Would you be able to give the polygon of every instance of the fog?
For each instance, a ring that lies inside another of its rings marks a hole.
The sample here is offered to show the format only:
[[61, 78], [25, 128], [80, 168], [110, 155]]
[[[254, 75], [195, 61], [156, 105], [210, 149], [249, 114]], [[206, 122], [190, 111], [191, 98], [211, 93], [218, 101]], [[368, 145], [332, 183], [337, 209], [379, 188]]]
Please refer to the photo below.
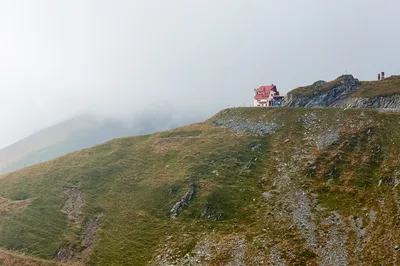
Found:
[[148, 112], [154, 114], [161, 113], [198, 120], [205, 119], [220, 109], [232, 106], [247, 106], [252, 104], [253, 89], [261, 85], [275, 83], [282, 94], [300, 85], [307, 85], [318, 79], [331, 80], [344, 73], [350, 73], [363, 80], [375, 79], [378, 72], [384, 71], [388, 74], [400, 74], [399, 1], [342, 0], [332, 1], [310, 0], [297, 1], [253, 0], [204, 0], [200, 1], [170, 0], [166, 1], [102, 0], [0, 0], [0, 121], [2, 130], [0, 136], [0, 148], [43, 128], [82, 113], [94, 113], [100, 116], [129, 117]]

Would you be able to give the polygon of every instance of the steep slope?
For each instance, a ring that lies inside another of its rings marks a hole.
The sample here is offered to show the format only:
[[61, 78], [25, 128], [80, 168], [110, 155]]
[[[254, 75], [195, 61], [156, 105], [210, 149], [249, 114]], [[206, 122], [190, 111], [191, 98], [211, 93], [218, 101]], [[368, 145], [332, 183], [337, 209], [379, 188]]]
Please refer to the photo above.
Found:
[[397, 264], [400, 236], [400, 171], [399, 167], [400, 135], [396, 132], [400, 122], [400, 114], [356, 109], [236, 108], [222, 111], [208, 121], [156, 134], [118, 139], [0, 177], [1, 212], [0, 221], [0, 246], [44, 259], [72, 264], [101, 265], [358, 265]]
[[0, 173], [4, 173], [14, 171], [28, 166], [46, 161], [81, 149], [90, 147], [118, 137], [146, 134], [175, 127], [196, 119], [185, 116], [179, 123], [176, 118], [167, 113], [161, 114], [151, 113], [149, 114], [139, 114], [134, 117], [128, 122], [124, 122], [114, 119], [102, 119], [89, 115], [83, 115], [62, 122], [43, 130], [0, 150]]
[[400, 76], [394, 76], [378, 81], [360, 81], [351, 75], [343, 75], [332, 81], [328, 82], [322, 81], [318, 81], [309, 86], [300, 87], [289, 92], [282, 106], [299, 107], [330, 107], [353, 108], [377, 108], [395, 110], [400, 110]]

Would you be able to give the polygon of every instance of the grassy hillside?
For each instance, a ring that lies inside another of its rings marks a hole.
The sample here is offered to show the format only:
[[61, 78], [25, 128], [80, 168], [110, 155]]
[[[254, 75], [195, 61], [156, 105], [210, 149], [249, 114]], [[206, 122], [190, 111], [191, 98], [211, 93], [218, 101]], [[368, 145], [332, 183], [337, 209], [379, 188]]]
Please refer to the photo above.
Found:
[[222, 111], [208, 121], [150, 135], [118, 139], [0, 177], [0, 247], [38, 258], [68, 264], [103, 265], [190, 265], [266, 265], [283, 263], [291, 265], [342, 264], [358, 265], [396, 264], [400, 235], [399, 159], [400, 136], [397, 132], [400, 115], [369, 110], [314, 109], [282, 108], [277, 109], [255, 108], [236, 108]]
[[392, 76], [394, 77], [385, 78], [384, 80], [376, 81], [366, 81], [362, 82], [362, 84], [354, 94], [354, 97], [377, 98], [375, 97], [382, 96], [387, 96], [396, 94], [400, 94], [400, 76]]
[[64, 121], [53, 126], [42, 130], [28, 137], [0, 150], [0, 173], [6, 173], [62, 156], [75, 151], [93, 146], [118, 137], [138, 135], [150, 133], [172, 128], [177, 127], [190, 121], [196, 121], [198, 118], [196, 114], [177, 116], [168, 112], [158, 113], [154, 111], [150, 111], [139, 114], [135, 114], [131, 119], [126, 118], [125, 121], [114, 119], [101, 119], [94, 116], [86, 115], [79, 116], [69, 120]]

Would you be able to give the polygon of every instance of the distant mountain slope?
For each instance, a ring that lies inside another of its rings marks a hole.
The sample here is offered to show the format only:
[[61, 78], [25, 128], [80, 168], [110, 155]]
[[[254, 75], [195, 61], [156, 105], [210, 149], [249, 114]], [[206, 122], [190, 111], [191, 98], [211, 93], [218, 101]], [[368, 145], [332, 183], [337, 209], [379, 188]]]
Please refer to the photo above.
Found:
[[332, 81], [328, 82], [322, 81], [318, 81], [309, 86], [300, 87], [289, 92], [282, 106], [299, 107], [331, 107], [354, 108], [375, 108], [388, 109], [400, 111], [400, 76], [394, 76], [378, 81], [360, 81], [351, 75], [343, 75]]
[[61, 156], [74, 151], [93, 146], [118, 137], [130, 136], [140, 134], [145, 134], [168, 129], [187, 123], [192, 122], [191, 118], [185, 117], [179, 122], [168, 114], [159, 114], [151, 113], [146, 115], [142, 114], [129, 121], [122, 121], [110, 119], [102, 119], [89, 115], [83, 115], [62, 122], [46, 129], [44, 129], [28, 137], [0, 150], [0, 173], [12, 171]]
[[0, 176], [0, 248], [12, 250], [49, 260], [75, 265], [80, 263], [86, 265], [397, 265], [399, 260], [400, 219], [400, 135], [397, 130], [400, 122], [400, 114], [356, 109], [254, 108], [236, 108], [222, 111], [207, 121], [155, 134], [117, 139], [12, 173]]

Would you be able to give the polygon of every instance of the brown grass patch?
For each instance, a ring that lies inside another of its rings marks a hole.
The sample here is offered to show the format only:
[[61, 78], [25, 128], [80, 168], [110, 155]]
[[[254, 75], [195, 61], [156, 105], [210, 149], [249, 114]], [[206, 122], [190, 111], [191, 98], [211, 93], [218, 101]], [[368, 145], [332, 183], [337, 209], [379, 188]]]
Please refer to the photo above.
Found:
[[155, 141], [152, 146], [152, 150], [156, 153], [164, 153], [170, 151], [178, 151], [181, 146], [183, 141], [181, 139], [177, 138], [162, 138]]
[[0, 213], [3, 214], [14, 214], [23, 212], [26, 207], [34, 200], [32, 199], [21, 200], [15, 201], [2, 197], [0, 197]]
[[0, 265], [10, 266], [21, 265], [28, 266], [26, 265], [33, 266], [48, 266], [63, 265], [67, 265], [67, 264], [51, 262], [51, 261], [42, 260], [34, 258], [27, 257], [24, 255], [14, 254], [10, 252], [6, 251], [0, 250]]
[[217, 190], [217, 185], [215, 183], [207, 182], [201, 182], [197, 185], [198, 193], [203, 196], [207, 196], [211, 194], [212, 192]]

